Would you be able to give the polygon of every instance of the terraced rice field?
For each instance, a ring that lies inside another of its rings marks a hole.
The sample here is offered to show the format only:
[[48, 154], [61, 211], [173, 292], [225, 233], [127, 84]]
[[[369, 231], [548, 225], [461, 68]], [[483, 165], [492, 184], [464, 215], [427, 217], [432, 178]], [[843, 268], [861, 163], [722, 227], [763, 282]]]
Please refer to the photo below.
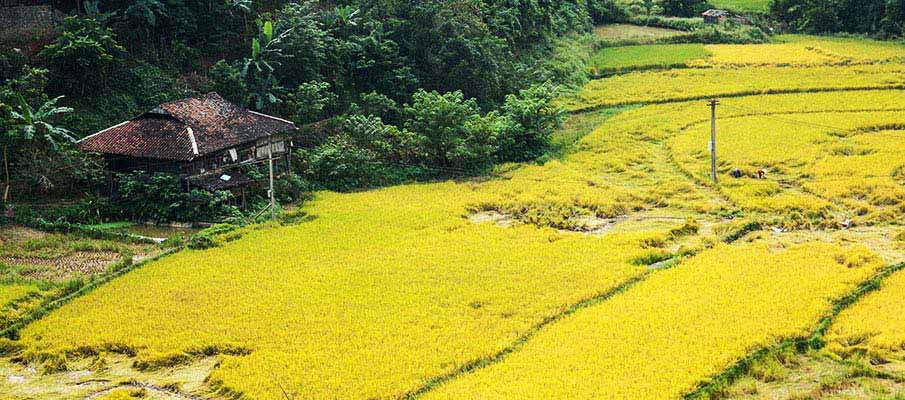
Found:
[[[408, 398], [502, 399], [547, 398], [674, 399], [699, 392], [756, 351], [820, 334], [820, 324], [830, 324], [826, 340], [840, 354], [885, 354], [902, 350], [905, 338], [899, 326], [903, 273], [894, 274], [874, 292], [853, 303], [841, 301], [901, 257], [905, 193], [903, 189], [905, 108], [903, 68], [892, 54], [870, 42], [846, 55], [871, 62], [848, 64], [835, 61], [845, 46], [824, 53], [798, 46], [814, 38], [791, 38], [786, 47], [712, 47], [708, 66], [623, 74], [589, 83], [578, 96], [562, 100], [576, 114], [559, 135], [574, 146], [562, 156], [539, 165], [508, 165], [481, 180], [406, 185], [354, 194], [320, 193], [303, 208], [314, 219], [295, 225], [258, 227], [215, 249], [181, 252], [137, 269], [74, 300], [21, 330], [18, 340], [3, 342], [28, 363], [63, 381], [66, 368], [101, 374], [84, 360], [130, 359], [138, 380], [155, 371], [172, 371], [214, 356], [218, 362], [200, 387], [173, 385], [176, 393], [217, 397], [337, 399]], [[709, 107], [700, 99], [719, 97], [719, 184], [709, 183]], [[23, 384], [0, 379], [0, 392], [16, 397], [34, 396], [36, 385]], [[92, 393], [74, 384], [59, 397], [81, 398]], [[755, 179], [758, 168], [767, 170], [767, 179]], [[728, 174], [737, 167], [745, 176], [735, 179]]]

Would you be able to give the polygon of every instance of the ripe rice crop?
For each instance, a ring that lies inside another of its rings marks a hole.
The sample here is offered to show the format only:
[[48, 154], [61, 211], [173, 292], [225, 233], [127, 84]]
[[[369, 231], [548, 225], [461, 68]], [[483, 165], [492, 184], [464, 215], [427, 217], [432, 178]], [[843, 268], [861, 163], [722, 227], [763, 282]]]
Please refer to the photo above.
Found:
[[[510, 347], [547, 319], [649, 272], [646, 264], [687, 252], [669, 231], [683, 231], [684, 222], [635, 231], [618, 227], [597, 236], [566, 232], [590, 230], [589, 221], [646, 212], [718, 220], [730, 215], [785, 217], [794, 212], [828, 218], [864, 205], [864, 222], [882, 221], [882, 213], [900, 204], [883, 196], [897, 186], [903, 91], [865, 89], [905, 86], [905, 66], [891, 64], [808, 68], [717, 68], [629, 74], [589, 83], [573, 110], [631, 103], [661, 103], [601, 117], [598, 128], [569, 137], [575, 148], [541, 164], [502, 165], [491, 176], [471, 181], [415, 184], [351, 194], [319, 193], [303, 210], [314, 218], [299, 225], [251, 229], [240, 239], [209, 250], [183, 252], [141, 267], [65, 305], [21, 331], [25, 359], [57, 362], [102, 351], [133, 353], [138, 368], [167, 368], [202, 354], [218, 354], [222, 361], [207, 381], [223, 395], [243, 394], [251, 398], [391, 398], [405, 395], [431, 381]], [[546, 326], [503, 362], [453, 380], [427, 396], [466, 398], [576, 397], [611, 392], [615, 398], [675, 398], [727, 367], [751, 350], [806, 333], [829, 308], [830, 300], [845, 293], [876, 269], [878, 262], [861, 251], [812, 244], [777, 252], [758, 245], [719, 246], [667, 271], [657, 272], [623, 294]], [[837, 92], [766, 95], [722, 99], [719, 128], [722, 187], [707, 184], [706, 142], [709, 136], [709, 108], [700, 99], [711, 96], [837, 90]], [[748, 172], [769, 167], [771, 180], [730, 180], [725, 174], [736, 165]], [[514, 223], [510, 228], [468, 221], [475, 213], [497, 211]], [[859, 167], [849, 183], [832, 185], [851, 164]], [[694, 252], [712, 246], [713, 238], [702, 232]], [[867, 176], [887, 174], [875, 188]]]
[[637, 72], [591, 81], [576, 95], [562, 100], [562, 105], [568, 109], [574, 111], [603, 107], [642, 103], [663, 103], [720, 97], [777, 93], [835, 91], [850, 89], [887, 88], [905, 88], [905, 65], [891, 64], [837, 67], [787, 68], [696, 69], [690, 69], [655, 72]]
[[626, 292], [604, 303], [575, 314], [544, 329], [521, 349], [498, 363], [454, 379], [427, 395], [427, 399], [555, 399], [578, 398], [635, 399], [678, 399], [708, 377], [719, 373], [753, 350], [770, 346], [785, 339], [807, 336], [821, 317], [831, 312], [833, 300], [844, 295], [883, 265], [876, 257], [862, 258], [863, 249], [844, 250], [828, 244], [810, 244], [775, 253], [760, 245], [721, 246], [693, 258], [673, 269], [657, 273]]
[[15, 300], [19, 299], [27, 295], [30, 292], [35, 291], [38, 289], [33, 285], [11, 284], [0, 284], [0, 307]]
[[649, 252], [637, 245], [644, 236], [628, 234], [601, 239], [524, 226], [505, 229], [489, 224], [475, 225], [465, 220], [463, 207], [474, 194], [467, 184], [441, 184], [405, 186], [357, 194], [322, 194], [309, 208], [318, 218], [302, 225], [248, 232], [242, 239], [212, 250], [184, 252], [143, 267], [78, 299], [21, 332], [37, 360], [42, 353], [71, 354], [103, 350], [137, 352], [138, 365], [148, 368], [176, 364], [188, 354], [224, 352], [222, 365], [209, 378], [220, 388], [258, 398], [280, 398], [283, 388], [304, 398], [367, 398], [399, 396], [431, 377], [447, 373], [476, 358], [499, 351], [540, 321], [583, 299], [602, 293], [645, 271], [631, 261]]
[[902, 295], [905, 291], [905, 271], [900, 271], [883, 281], [879, 290], [869, 294], [851, 307], [845, 310], [836, 318], [827, 335], [828, 348], [843, 355], [865, 354], [876, 360], [892, 359], [905, 360], [905, 321], [902, 317], [905, 313], [905, 299]]
[[893, 41], [882, 41], [857, 38], [808, 36], [804, 35], [781, 35], [776, 38], [783, 42], [800, 44], [828, 54], [849, 59], [854, 63], [900, 62], [905, 60], [905, 44]]
[[804, 42], [778, 43], [755, 45], [732, 45], [726, 44], [706, 46], [706, 50], [712, 55], [708, 58], [699, 60], [690, 63], [695, 66], [736, 67], [767, 66], [794, 66], [798, 67], [843, 64], [846, 60], [840, 57], [827, 54], [816, 49], [812, 43]]
[[889, 62], [900, 62], [905, 60], [905, 46], [899, 43], [847, 38], [837, 38], [793, 35], [779, 37], [779, 43], [756, 45], [731, 45], [721, 44], [704, 46], [711, 55], [709, 58], [696, 60], [689, 63], [690, 66], [731, 68], [769, 66], [775, 67], [786, 66], [803, 67], [866, 64], [875, 64]]
[[[796, 210], [805, 213], [818, 214], [831, 207], [830, 201], [861, 210], [859, 214], [869, 219], [885, 219], [889, 217], [867, 212], [879, 212], [882, 206], [905, 206], [905, 190], [897, 180], [905, 161], [902, 151], [902, 133], [897, 131], [874, 132], [875, 127], [905, 125], [901, 111], [879, 111], [846, 112], [841, 104], [848, 100], [857, 103], [859, 99], [843, 96], [832, 96], [841, 110], [821, 113], [750, 115], [737, 118], [723, 118], [718, 125], [718, 144], [719, 170], [725, 181], [721, 188], [735, 203], [745, 208], [763, 211]], [[689, 126], [671, 142], [675, 158], [688, 172], [703, 182], [709, 180], [710, 166], [708, 147], [710, 125], [708, 121]], [[766, 169], [772, 179], [765, 181], [751, 179], [760, 168]], [[736, 180], [728, 177], [728, 172], [736, 168], [740, 169], [747, 178]], [[733, 107], [733, 101], [726, 101], [726, 108]], [[816, 97], [801, 95], [802, 100]], [[896, 96], [887, 98], [894, 101]]]

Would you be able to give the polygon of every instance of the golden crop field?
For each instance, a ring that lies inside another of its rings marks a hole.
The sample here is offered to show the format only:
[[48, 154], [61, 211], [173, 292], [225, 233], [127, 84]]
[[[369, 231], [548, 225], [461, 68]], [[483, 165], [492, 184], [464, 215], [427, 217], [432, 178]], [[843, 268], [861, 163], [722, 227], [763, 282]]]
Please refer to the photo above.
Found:
[[536, 323], [572, 304], [606, 291], [645, 270], [629, 262], [647, 251], [638, 247], [638, 235], [624, 235], [604, 241], [528, 227], [506, 230], [490, 225], [473, 225], [461, 216], [473, 191], [467, 186], [449, 183], [395, 188], [355, 195], [322, 194], [316, 204], [317, 219], [307, 224], [250, 232], [245, 238], [211, 251], [181, 253], [139, 270], [86, 296], [26, 329], [24, 336], [38, 338], [41, 351], [72, 352], [85, 347], [97, 350], [133, 349], [141, 363], [165, 364], [189, 352], [249, 353], [228, 355], [212, 378], [224, 387], [257, 398], [277, 398], [281, 387], [304, 388], [304, 397], [370, 398], [401, 395], [431, 376], [447, 373], [465, 362], [503, 348]]
[[523, 349], [497, 364], [444, 385], [425, 398], [432, 399], [499, 399], [594, 398], [604, 392], [609, 399], [675, 399], [690, 391], [704, 377], [717, 374], [754, 349], [772, 344], [783, 338], [805, 336], [820, 317], [829, 311], [831, 300], [844, 294], [882, 265], [875, 258], [851, 266], [844, 262], [855, 254], [825, 244], [799, 247], [773, 254], [764, 246], [754, 245], [733, 247], [721, 246], [686, 261], [681, 267], [661, 272], [602, 305], [575, 315], [543, 331]]
[[905, 84], [902, 78], [905, 66], [898, 64], [879, 64], [838, 67], [824, 66], [806, 68], [780, 67], [715, 69], [682, 69], [665, 72], [636, 72], [589, 82], [577, 95], [562, 100], [562, 105], [572, 111], [639, 103], [649, 104], [722, 97], [784, 93], [834, 91], [866, 89], [902, 88]]
[[[590, 82], [578, 95], [561, 101], [576, 114], [557, 135], [578, 141], [565, 154], [540, 163], [503, 165], [482, 179], [404, 185], [356, 193], [320, 192], [302, 208], [312, 218], [294, 225], [249, 227], [239, 238], [209, 250], [186, 250], [142, 266], [65, 304], [19, 331], [22, 360], [60, 370], [83, 359], [118, 353], [134, 358], [134, 367], [144, 371], [167, 370], [206, 356], [219, 360], [206, 381], [206, 397], [263, 399], [355, 399], [434, 398], [474, 399], [575, 398], [680, 399], [755, 351], [812, 335], [823, 317], [831, 318], [836, 302], [886, 266], [877, 253], [900, 245], [905, 203], [905, 65], [896, 64], [898, 48], [872, 42], [848, 50], [847, 39], [823, 40], [817, 52], [814, 38], [796, 37], [768, 46], [712, 46], [710, 64], [696, 68], [625, 74]], [[900, 272], [839, 316], [829, 332], [830, 343], [871, 344], [889, 350], [903, 342], [899, 319], [903, 276]], [[709, 183], [710, 108], [701, 98], [722, 97], [718, 112], [719, 184]], [[876, 241], [834, 240], [833, 234], [843, 227], [880, 229]], [[834, 62], [841, 57], [868, 61], [854, 65]], [[603, 112], [602, 108], [629, 104], [640, 105]], [[746, 176], [736, 179], [728, 174], [737, 167]], [[758, 168], [767, 170], [767, 179], [756, 179]], [[745, 235], [751, 222], [760, 233]], [[0, 393], [14, 387], [0, 380]]]
[[841, 354], [862, 353], [879, 362], [885, 362], [891, 359], [903, 359], [905, 355], [905, 322], [901, 318], [905, 311], [905, 302], [902, 295], [905, 290], [905, 273], [899, 271], [882, 284], [881, 289], [868, 295], [857, 304], [840, 315], [827, 336], [831, 349]]
[[785, 66], [799, 67], [836, 65], [840, 66], [858, 64], [875, 64], [891, 62], [901, 62], [905, 57], [905, 45], [893, 42], [886, 42], [858, 39], [788, 35], [779, 37], [778, 43], [758, 45], [731, 45], [721, 44], [705, 46], [711, 57], [690, 62], [688, 66], [703, 67], [731, 67], [770, 66], [774, 67]]
[[37, 288], [33, 285], [13, 284], [0, 284], [0, 307], [12, 301], [23, 297]]

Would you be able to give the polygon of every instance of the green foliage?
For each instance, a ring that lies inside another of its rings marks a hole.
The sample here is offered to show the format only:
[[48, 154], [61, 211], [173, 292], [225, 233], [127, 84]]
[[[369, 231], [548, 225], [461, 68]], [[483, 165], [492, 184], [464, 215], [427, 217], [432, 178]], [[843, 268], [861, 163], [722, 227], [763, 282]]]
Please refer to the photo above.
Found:
[[422, 170], [417, 164], [424, 158], [420, 150], [424, 138], [405, 130], [401, 130], [391, 125], [384, 124], [378, 117], [370, 116], [352, 115], [343, 121], [340, 134], [332, 136], [313, 150], [301, 149], [298, 153], [300, 169], [305, 178], [331, 190], [346, 190], [379, 186], [402, 182], [422, 175]]
[[60, 97], [49, 100], [44, 92], [46, 70], [23, 67], [19, 76], [0, 85], [0, 157], [3, 183], [1, 196], [5, 202], [12, 196], [37, 195], [46, 195], [62, 186], [68, 189], [93, 180], [98, 169], [91, 159], [80, 155], [71, 150], [69, 143], [75, 140], [72, 133], [58, 124], [61, 116], [71, 113], [72, 108], [59, 106]]
[[[548, 151], [551, 133], [561, 120], [562, 111], [549, 103], [557, 92], [551, 84], [541, 84], [508, 96], [500, 109], [483, 115], [475, 100], [465, 98], [461, 92], [445, 93], [419, 91], [414, 94], [412, 103], [405, 106], [402, 112], [404, 116], [403, 130], [384, 123], [374, 112], [367, 115], [352, 115], [344, 119], [338, 133], [331, 136], [314, 149], [298, 151], [299, 169], [306, 179], [333, 190], [347, 190], [392, 184], [414, 179], [425, 179], [474, 175], [487, 171], [495, 161], [525, 161], [541, 156]], [[368, 107], [354, 107], [361, 112]], [[388, 108], [395, 108], [395, 104], [387, 104]]]
[[706, 0], [660, 0], [659, 4], [662, 8], [665, 14], [673, 16], [689, 18], [687, 17], [695, 17], [705, 10], [709, 7]]
[[109, 213], [110, 205], [108, 200], [104, 198], [95, 196], [85, 196], [76, 202], [69, 204], [62, 204], [40, 207], [30, 207], [25, 205], [15, 207], [13, 214], [15, 222], [29, 226], [33, 225], [33, 221], [41, 220], [50, 223], [95, 224], [103, 222]]
[[507, 122], [504, 129], [498, 134], [496, 158], [502, 161], [526, 161], [539, 157], [547, 152], [552, 134], [562, 121], [563, 111], [551, 104], [557, 90], [553, 85], [546, 83], [521, 91], [516, 95], [508, 95], [501, 111]]
[[829, 1], [819, 0], [774, 0], [770, 5], [770, 13], [775, 19], [788, 25], [791, 30], [796, 31], [815, 33], [825, 33], [842, 32], [875, 35], [881, 37], [900, 37], [905, 31], [905, 3], [897, 0], [833, 0]]
[[51, 44], [44, 48], [40, 55], [45, 61], [51, 72], [51, 82], [58, 90], [84, 95], [87, 91], [107, 87], [107, 80], [116, 70], [122, 66], [125, 49], [117, 43], [115, 35], [111, 29], [105, 27], [98, 21], [90, 18], [76, 17], [69, 17], [65, 20], [62, 34]]
[[628, 22], [639, 25], [649, 26], [672, 29], [684, 31], [692, 31], [703, 28], [707, 26], [701, 18], [678, 18], [666, 17], [659, 15], [636, 15], [628, 18]]
[[769, 36], [762, 30], [758, 27], [754, 26], [726, 23], [718, 25], [710, 25], [694, 31], [688, 35], [677, 36], [665, 39], [664, 42], [669, 43], [694, 43], [717, 44], [750, 44], [765, 43], [769, 40]]
[[60, 107], [56, 105], [62, 96], [46, 101], [37, 108], [33, 108], [20, 93], [15, 95], [19, 103], [10, 113], [14, 130], [7, 132], [12, 135], [14, 141], [19, 140], [27, 142], [38, 140], [49, 144], [53, 150], [59, 150], [61, 141], [75, 142], [75, 139], [67, 129], [53, 125], [50, 121], [62, 114], [71, 113], [74, 109], [67, 107]]
[[354, 114], [369, 115], [380, 117], [382, 121], [390, 123], [396, 123], [401, 122], [401, 115], [402, 111], [398, 104], [392, 99], [378, 92], [370, 92], [361, 95], [357, 103], [353, 104], [350, 108], [350, 113]]
[[[529, 159], [543, 154], [549, 134], [549, 117], [542, 103], [551, 97], [525, 94], [542, 81], [578, 88], [586, 81], [587, 41], [557, 39], [571, 32], [590, 30], [592, 20], [600, 22], [622, 17], [613, 0], [533, 2], [501, 0], [439, 0], [421, 1], [373, 0], [327, 4], [315, 1], [261, 3], [244, 0], [230, 0], [202, 3], [176, 0], [86, 2], [84, 16], [67, 18], [62, 35], [41, 52], [40, 65], [48, 69], [49, 90], [20, 91], [35, 111], [50, 98], [65, 94], [64, 106], [78, 110], [55, 119], [55, 125], [76, 132], [75, 137], [90, 134], [139, 114], [163, 102], [211, 90], [240, 105], [307, 124], [337, 117], [349, 131], [320, 137], [314, 148], [303, 152], [301, 175], [323, 186], [345, 190], [419, 179], [471, 175], [487, 170], [496, 161]], [[25, 75], [26, 57], [11, 52], [0, 57], [0, 72], [12, 81]], [[13, 157], [37, 175], [60, 189], [59, 179], [43, 167], [49, 154], [45, 150], [40, 157]], [[174, 218], [167, 210], [141, 206], [138, 218]], [[95, 160], [77, 159], [63, 147], [59, 161], [71, 165], [98, 165]], [[0, 98], [0, 121], [8, 123], [15, 102]], [[219, 60], [208, 71], [200, 71], [204, 60]], [[60, 135], [50, 135], [52, 148]]]
[[[326, 65], [328, 48], [332, 43], [332, 38], [322, 25], [312, 2], [307, 2], [289, 4], [276, 15], [274, 29], [278, 32], [286, 32], [285, 36], [279, 44], [282, 54], [291, 61], [284, 64], [276, 73], [283, 84], [289, 87], [295, 87], [306, 82], [323, 80], [322, 70]], [[333, 51], [342, 51], [342, 49], [333, 47]], [[342, 68], [335, 64], [335, 68]]]
[[626, 11], [614, 0], [588, 0], [588, 11], [592, 19], [593, 23], [597, 25], [611, 23], [624, 20], [626, 17]]
[[244, 104], [247, 94], [247, 87], [241, 73], [240, 69], [224, 60], [220, 60], [211, 68], [210, 75], [213, 82], [213, 89], [224, 98], [237, 104]]
[[229, 216], [239, 216], [238, 209], [227, 204], [231, 196], [228, 192], [212, 192], [196, 189], [185, 191], [180, 181], [176, 176], [160, 173], [150, 174], [142, 170], [126, 174], [118, 174], [117, 179], [119, 186], [118, 194], [115, 198], [114, 205], [119, 218], [134, 220], [159, 222], [216, 220]]
[[495, 133], [491, 126], [479, 114], [480, 110], [474, 98], [466, 100], [462, 92], [457, 91], [443, 94], [436, 92], [419, 91], [414, 94], [412, 104], [405, 107], [405, 113], [409, 119], [405, 122], [405, 128], [425, 138], [424, 147], [430, 165], [447, 175], [463, 175], [485, 170], [491, 165], [491, 156], [495, 151]]
[[294, 93], [291, 93], [288, 101], [291, 115], [296, 123], [304, 124], [318, 121], [324, 119], [335, 105], [338, 98], [335, 94], [330, 91], [330, 84], [325, 82], [312, 81], [300, 84]]

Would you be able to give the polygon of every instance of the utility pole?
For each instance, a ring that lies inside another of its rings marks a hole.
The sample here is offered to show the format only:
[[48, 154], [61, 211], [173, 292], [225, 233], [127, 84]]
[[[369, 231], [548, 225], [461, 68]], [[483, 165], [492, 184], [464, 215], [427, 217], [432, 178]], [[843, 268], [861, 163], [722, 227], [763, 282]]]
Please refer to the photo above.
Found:
[[274, 181], [273, 158], [273, 145], [272, 136], [268, 134], [268, 156], [269, 178], [269, 194], [270, 206], [271, 220], [275, 222], [275, 204]]
[[712, 99], [708, 102], [711, 108], [711, 138], [709, 144], [709, 148], [711, 155], [711, 177], [714, 184], [718, 184], [716, 153], [716, 107], [720, 101], [716, 99]]

